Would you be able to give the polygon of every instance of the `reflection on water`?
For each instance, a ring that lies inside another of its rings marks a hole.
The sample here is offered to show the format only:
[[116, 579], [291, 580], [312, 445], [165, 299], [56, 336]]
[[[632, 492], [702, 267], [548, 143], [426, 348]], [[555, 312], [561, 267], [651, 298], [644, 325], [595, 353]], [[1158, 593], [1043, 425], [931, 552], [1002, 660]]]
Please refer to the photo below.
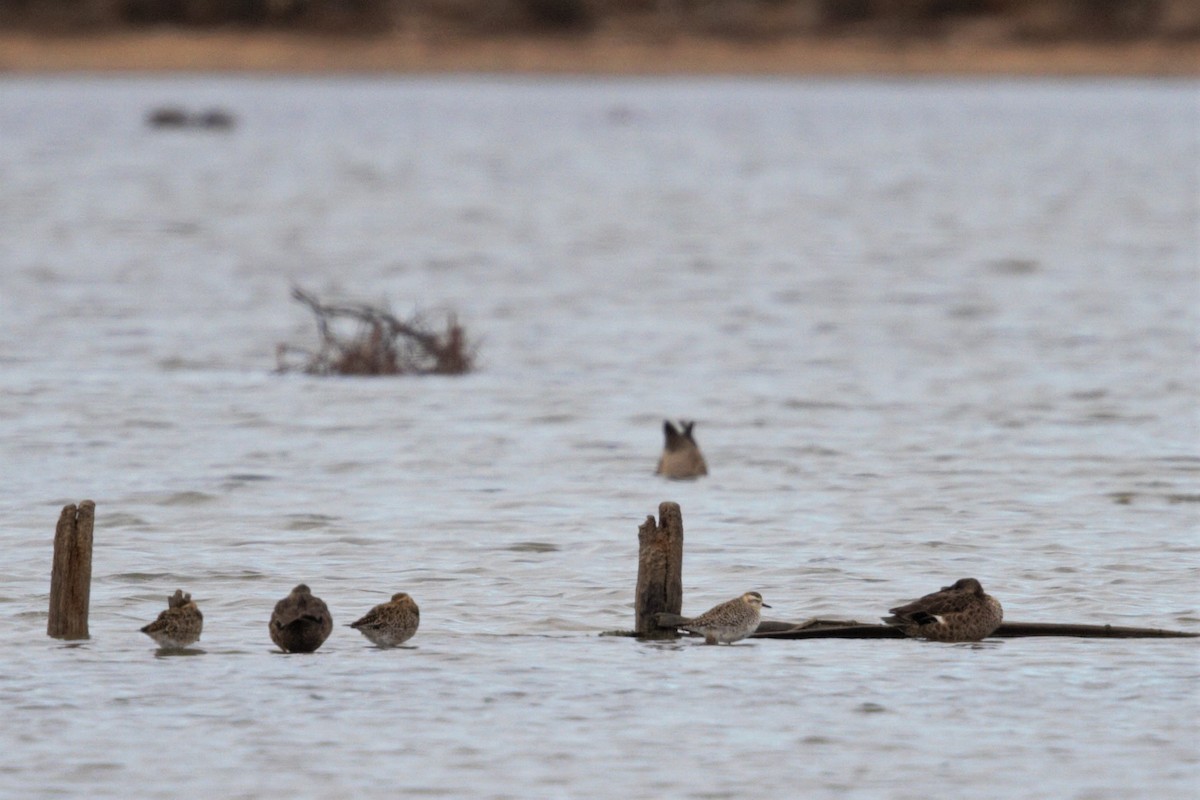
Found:
[[[1195, 85], [1190, 83], [869, 83], [762, 81], [60, 79], [0, 81], [0, 231], [3, 235], [0, 433], [5, 444], [0, 701], [9, 712], [0, 750], [0, 795], [154, 796], [791, 797], [1190, 797], [1199, 778], [1195, 641], [1025, 639], [958, 647], [908, 641], [756, 641], [720, 648], [596, 636], [631, 624], [637, 525], [666, 498], [682, 504], [686, 531], [685, 613], [754, 588], [770, 599], [776, 619], [876, 618], [896, 603], [965, 576], [979, 577], [1014, 619], [1198, 628], [1200, 489]], [[312, 342], [311, 319], [287, 298], [290, 284], [397, 308], [451, 308], [482, 343], [480, 371], [460, 378], [365, 380], [273, 375], [275, 344]], [[316, 655], [274, 655], [265, 626], [276, 598], [304, 581], [345, 621], [403, 589], [421, 603], [421, 629], [408, 648], [380, 652], [340, 625]], [[98, 502], [90, 641], [65, 644], [44, 637], [50, 540], [59, 506], [88, 497]], [[197, 658], [160, 657], [138, 630], [177, 587], [193, 594], [206, 619]], [[699, 419], [710, 476], [692, 483], [653, 477], [666, 418]], [[142, 121], [151, 107], [228, 107], [240, 124], [222, 136], [156, 131]]]

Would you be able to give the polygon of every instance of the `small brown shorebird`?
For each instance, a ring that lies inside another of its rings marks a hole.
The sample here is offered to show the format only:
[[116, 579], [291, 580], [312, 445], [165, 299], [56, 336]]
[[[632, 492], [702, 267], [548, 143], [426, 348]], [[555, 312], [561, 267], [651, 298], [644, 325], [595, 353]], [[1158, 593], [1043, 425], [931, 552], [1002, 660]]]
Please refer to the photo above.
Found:
[[333, 625], [331, 615], [325, 603], [313, 595], [307, 585], [299, 584], [283, 599], [276, 604], [269, 623], [269, 631], [272, 641], [284, 651], [295, 653], [310, 653], [318, 649], [330, 634]]
[[198, 641], [202, 632], [203, 616], [189, 594], [177, 589], [174, 595], [168, 597], [168, 608], [160, 613], [155, 621], [141, 628], [141, 632], [146, 633], [163, 649], [182, 649]]
[[978, 641], [992, 634], [1001, 624], [1003, 617], [1002, 605], [994, 598], [985, 593], [979, 581], [973, 578], [963, 578], [937, 592], [926, 595], [908, 604], [891, 609], [891, 616], [883, 618], [886, 623], [898, 628], [910, 637], [918, 637], [940, 642], [963, 642]]
[[693, 435], [694, 421], [681, 421], [679, 430], [667, 419], [663, 427], [665, 439], [664, 449], [656, 469], [656, 474], [672, 479], [687, 479], [707, 475], [707, 466]]
[[389, 602], [377, 605], [349, 626], [360, 631], [366, 638], [379, 647], [393, 647], [401, 644], [411, 638], [417, 631], [420, 619], [418, 606], [411, 596], [402, 591], [393, 595]]
[[655, 621], [661, 626], [681, 628], [705, 637], [705, 644], [731, 643], [742, 639], [754, 632], [759, 626], [762, 608], [771, 608], [763, 600], [760, 592], [750, 591], [738, 597], [722, 603], [694, 618], [687, 618], [672, 614], [660, 613]]

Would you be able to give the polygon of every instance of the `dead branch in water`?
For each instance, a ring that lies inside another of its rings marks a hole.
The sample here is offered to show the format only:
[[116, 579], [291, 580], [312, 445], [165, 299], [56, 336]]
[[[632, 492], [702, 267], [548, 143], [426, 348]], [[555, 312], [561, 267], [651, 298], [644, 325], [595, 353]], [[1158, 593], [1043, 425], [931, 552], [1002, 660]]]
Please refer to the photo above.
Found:
[[[452, 313], [447, 315], [444, 333], [438, 334], [419, 313], [408, 320], [401, 320], [385, 309], [364, 304], [326, 304], [298, 287], [293, 287], [291, 294], [294, 299], [308, 306], [315, 316], [321, 343], [316, 352], [284, 344], [277, 346], [278, 372], [300, 371], [316, 375], [384, 375], [427, 374], [456, 375], [472, 371], [474, 360], [474, 347], [467, 344], [464, 331]], [[335, 329], [345, 322], [351, 323], [352, 332], [348, 335]], [[293, 355], [303, 356], [303, 363], [289, 363], [287, 359]]]

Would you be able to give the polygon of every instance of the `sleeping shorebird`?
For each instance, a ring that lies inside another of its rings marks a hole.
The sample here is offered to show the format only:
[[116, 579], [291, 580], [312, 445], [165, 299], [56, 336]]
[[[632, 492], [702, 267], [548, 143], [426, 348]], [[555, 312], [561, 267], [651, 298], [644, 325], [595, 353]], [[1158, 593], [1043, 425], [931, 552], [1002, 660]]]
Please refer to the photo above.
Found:
[[358, 620], [348, 626], [358, 630], [369, 640], [380, 647], [391, 647], [399, 645], [411, 638], [417, 631], [419, 624], [419, 608], [411, 596], [403, 592], [393, 594], [389, 602], [377, 605]]
[[992, 634], [1001, 624], [1003, 617], [1002, 605], [994, 598], [985, 593], [979, 581], [973, 578], [965, 578], [910, 603], [890, 610], [891, 616], [883, 618], [886, 623], [898, 628], [908, 636], [943, 642], [963, 642], [978, 641]]
[[307, 585], [301, 584], [295, 587], [290, 594], [276, 604], [269, 623], [269, 631], [272, 641], [285, 652], [300, 653], [314, 652], [321, 646], [332, 630], [332, 617], [325, 603], [313, 595]]
[[189, 595], [177, 589], [174, 595], [168, 597], [168, 608], [160, 613], [156, 620], [140, 629], [149, 636], [163, 649], [182, 649], [196, 642], [200, 638], [204, 617]]
[[680, 628], [705, 636], [705, 644], [731, 643], [742, 639], [754, 632], [759, 626], [762, 608], [771, 608], [763, 600], [760, 592], [750, 591], [738, 597], [722, 603], [694, 618], [688, 618], [666, 613], [658, 613], [656, 621], [659, 626]]
[[656, 473], [671, 479], [683, 479], [694, 478], [708, 474], [706, 463], [693, 436], [694, 421], [680, 421], [681, 429], [677, 429], [670, 421], [666, 420], [663, 427], [665, 439], [664, 449], [657, 466]]

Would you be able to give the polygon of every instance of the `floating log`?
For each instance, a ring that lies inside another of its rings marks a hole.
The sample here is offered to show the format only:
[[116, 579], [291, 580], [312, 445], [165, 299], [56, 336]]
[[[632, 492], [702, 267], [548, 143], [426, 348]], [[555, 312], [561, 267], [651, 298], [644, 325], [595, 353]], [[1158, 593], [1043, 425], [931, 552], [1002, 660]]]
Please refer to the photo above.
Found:
[[62, 509], [55, 533], [47, 634], [51, 637], [63, 639], [89, 639], [88, 625], [95, 503], [85, 499], [79, 505], [69, 504]]
[[[600, 635], [634, 637], [646, 639], [673, 639], [679, 636], [678, 629], [656, 625], [656, 614], [665, 613], [681, 621], [683, 539], [682, 516], [679, 504], [663, 501], [659, 506], [659, 522], [650, 515], [639, 528], [639, 560], [635, 604], [635, 631], [605, 631]], [[901, 630], [890, 625], [858, 622], [854, 620], [816, 618], [798, 622], [763, 620], [751, 638], [768, 639], [808, 639], [831, 638], [856, 639], [907, 639]], [[991, 636], [1002, 638], [1042, 637], [1131, 638], [1200, 638], [1200, 633], [1150, 628], [1062, 623], [1004, 622]]]
[[657, 525], [653, 516], [648, 516], [638, 530], [639, 550], [638, 573], [635, 594], [635, 636], [653, 639], [673, 639], [679, 636], [674, 628], [661, 628], [655, 622], [655, 615], [662, 612], [678, 615], [682, 608], [682, 578], [683, 530], [681, 510], [677, 503], [666, 501], [659, 504], [659, 518]]
[[1200, 633], [1150, 628], [1104, 625], [1088, 625], [1064, 623], [1039, 623], [1005, 622], [992, 635], [997, 637], [1008, 638], [1047, 636], [1101, 638], [1184, 638], [1199, 637]]
[[758, 630], [749, 638], [788, 639], [835, 638], [870, 639], [900, 639], [907, 638], [904, 633], [897, 628], [886, 625], [864, 624], [853, 623], [842, 625], [821, 625], [808, 627], [803, 625], [783, 630]]
[[[1046, 636], [1096, 638], [1187, 638], [1200, 636], [1198, 633], [1148, 628], [1060, 623], [1034, 623], [1011, 622], [1002, 624], [990, 637], [1013, 638]], [[787, 627], [789, 623], [763, 622], [751, 638], [788, 639], [841, 638], [864, 639], [901, 639], [907, 637], [898, 629], [888, 625], [849, 622], [809, 621]]]

